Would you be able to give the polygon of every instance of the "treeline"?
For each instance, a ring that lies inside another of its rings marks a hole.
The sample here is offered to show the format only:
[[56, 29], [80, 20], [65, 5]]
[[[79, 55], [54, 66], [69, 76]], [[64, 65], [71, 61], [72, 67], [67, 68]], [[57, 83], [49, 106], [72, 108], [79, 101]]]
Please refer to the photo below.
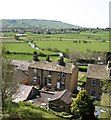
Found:
[[[33, 55], [33, 53], [27, 52], [10, 52], [8, 49], [5, 53], [4, 51], [4, 54], [15, 54], [28, 55]], [[45, 54], [44, 52], [38, 52], [38, 56], [45, 57], [49, 54]], [[50, 54], [50, 56], [59, 56], [59, 54]]]

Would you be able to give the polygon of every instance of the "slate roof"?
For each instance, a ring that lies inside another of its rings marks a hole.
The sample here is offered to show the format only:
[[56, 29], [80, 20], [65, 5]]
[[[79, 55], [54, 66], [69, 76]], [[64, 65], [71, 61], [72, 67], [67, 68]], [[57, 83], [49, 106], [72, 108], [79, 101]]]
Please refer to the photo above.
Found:
[[23, 101], [27, 99], [33, 87], [33, 86], [24, 85], [20, 85], [17, 91], [18, 92], [14, 94], [13, 97], [15, 102]]
[[[48, 105], [50, 101], [54, 102], [52, 101], [60, 99], [63, 101], [68, 104], [70, 104], [74, 101], [70, 98], [71, 93], [67, 90], [65, 90], [63, 91], [55, 92], [53, 96], [53, 94], [41, 92], [40, 95], [41, 93], [41, 97], [39, 98], [32, 99], [34, 103], [34, 104], [39, 105], [43, 104], [41, 103], [46, 103]], [[48, 101], [48, 99], [49, 99], [49, 100]]]
[[108, 66], [104, 65], [90, 64], [89, 63], [87, 73], [87, 77], [90, 78], [101, 79], [102, 80], [109, 79], [108, 75], [109, 77], [107, 67]]
[[68, 91], [68, 90], [65, 90], [61, 91], [52, 96], [52, 97], [50, 101], [54, 101], [60, 99], [66, 103], [69, 104], [71, 104], [73, 101], [70, 96], [71, 96], [71, 92]]
[[29, 65], [30, 68], [36, 68], [45, 70], [54, 71], [68, 73], [72, 73], [72, 72], [75, 67], [76, 66], [72, 64], [74, 63], [65, 63], [65, 66], [59, 65], [58, 62], [52, 62], [44, 61], [40, 61], [38, 62], [34, 62]]
[[32, 99], [35, 105], [37, 105], [41, 106], [42, 103], [46, 103], [48, 107], [49, 102], [48, 98], [49, 99], [55, 95], [47, 93], [40, 92], [41, 97], [40, 97], [33, 99]]
[[12, 59], [11, 64], [17, 67], [17, 69], [25, 71], [28, 71], [28, 66], [32, 63], [28, 61], [18, 60], [13, 60]]

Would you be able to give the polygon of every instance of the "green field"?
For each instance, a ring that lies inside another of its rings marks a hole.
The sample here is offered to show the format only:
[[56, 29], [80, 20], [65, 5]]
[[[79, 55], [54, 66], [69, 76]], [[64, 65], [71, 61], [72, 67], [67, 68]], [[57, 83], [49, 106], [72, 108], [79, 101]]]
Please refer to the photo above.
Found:
[[57, 54], [55, 52], [47, 51], [40, 50], [36, 50], [36, 49], [29, 46], [28, 43], [3, 43], [3, 46], [5, 46], [5, 48], [11, 52], [20, 52], [33, 53], [35, 51], [42, 52], [46, 54], [50, 54], [48, 55], [53, 54]]
[[[37, 39], [39, 40], [41, 37], [42, 39], [45, 38], [43, 39], [49, 38], [50, 41], [50, 37], [52, 41], [52, 39], [59, 40], [60, 38], [63, 39], [61, 38], [65, 39], [64, 38], [69, 40], [72, 39], [88, 40], [96, 40], [101, 41], [99, 40], [104, 40], [108, 41], [109, 39], [109, 32], [107, 31], [99, 31], [95, 33], [85, 32], [81, 32], [77, 34], [70, 33], [66, 34], [36, 34], [29, 32], [24, 33], [27, 34], [27, 38], [26, 36], [27, 40], [28, 38]], [[5, 34], [9, 36], [10, 37], [15, 35], [16, 34], [18, 33], [14, 32], [15, 33], [8, 32], [3, 32], [3, 34]]]
[[[96, 33], [85, 32], [81, 32], [77, 34], [36, 34], [28, 32], [24, 33], [27, 34], [27, 37], [20, 37], [20, 41], [15, 40], [14, 37], [14, 35], [17, 33], [13, 33], [7, 32], [2, 34], [8, 34], [8, 37], [3, 37], [2, 42], [3, 42], [3, 46], [5, 46], [7, 50], [8, 50], [11, 52], [19, 52], [32, 53], [35, 51], [39, 52], [38, 53], [42, 52], [42, 53], [51, 55], [52, 54], [58, 54], [58, 52], [57, 52], [46, 50], [50, 48], [60, 50], [61, 52], [65, 52], [68, 48], [68, 50], [73, 50], [81, 52], [94, 51], [105, 51], [103, 52], [109, 51], [109, 33], [105, 31], [100, 31]], [[13, 55], [11, 54], [6, 56], [8, 56], [8, 58], [32, 60], [32, 56], [22, 55]], [[36, 44], [36, 46], [45, 50], [37, 50], [33, 48], [30, 47], [26, 42], [30, 41], [31, 41]], [[51, 59], [54, 60], [58, 59], [58, 57], [55, 57]], [[83, 42], [86, 41], [86, 43]], [[12, 40], [11, 38], [12, 36]]]
[[73, 43], [73, 41], [72, 40], [68, 41], [62, 40], [64, 41], [33, 41], [36, 42], [36, 45], [41, 48], [57, 48], [62, 51], [63, 51], [64, 53], [67, 48], [70, 50], [74, 50], [82, 52], [84, 52], [88, 50], [95, 51], [109, 51], [109, 42], [100, 43], [96, 41], [94, 41], [90, 43]]

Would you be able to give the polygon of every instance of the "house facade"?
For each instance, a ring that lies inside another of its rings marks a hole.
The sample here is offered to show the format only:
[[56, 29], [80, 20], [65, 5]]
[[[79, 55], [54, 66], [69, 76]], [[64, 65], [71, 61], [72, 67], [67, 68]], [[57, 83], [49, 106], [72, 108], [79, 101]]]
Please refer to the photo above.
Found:
[[64, 63], [63, 57], [62, 59], [61, 57], [60, 61], [56, 62], [42, 61], [35, 61], [31, 64], [29, 65], [28, 70], [28, 81], [31, 85], [35, 85], [41, 88], [45, 87], [46, 88], [49, 90], [56, 91], [54, 90], [60, 91], [66, 89], [67, 89], [72, 92], [77, 89], [78, 72], [78, 66], [74, 65], [72, 64], [74, 63]]
[[89, 66], [88, 64], [87, 76], [86, 80], [85, 89], [87, 90], [88, 94], [92, 96], [97, 99], [101, 99], [100, 98], [102, 94], [102, 90], [103, 84], [104, 81], [109, 80], [109, 70], [107, 69], [107, 65], [100, 65], [94, 64], [90, 64]]

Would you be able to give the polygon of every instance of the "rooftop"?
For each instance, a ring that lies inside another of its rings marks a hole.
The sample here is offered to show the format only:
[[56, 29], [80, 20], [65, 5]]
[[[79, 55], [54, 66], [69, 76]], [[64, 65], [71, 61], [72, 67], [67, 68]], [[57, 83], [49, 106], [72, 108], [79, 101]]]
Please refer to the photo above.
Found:
[[90, 64], [89, 64], [87, 74], [88, 79], [89, 78], [102, 79], [102, 80], [109, 79], [109, 78], [108, 75], [109, 77], [107, 67], [108, 66], [104, 65]]
[[34, 104], [41, 106], [43, 102], [44, 103], [48, 106], [50, 100], [51, 101], [55, 100], [60, 99], [67, 103], [68, 104], [72, 103], [73, 100], [70, 98], [71, 93], [67, 90], [62, 90], [64, 91], [56, 91], [54, 94], [41, 92], [40, 95], [42, 96], [31, 100], [35, 103]]
[[57, 61], [53, 62], [44, 61], [40, 61], [38, 62], [34, 62], [29, 65], [30, 68], [36, 68], [45, 70], [54, 71], [68, 73], [72, 73], [73, 69], [74, 69], [75, 65], [72, 64], [74, 63], [65, 63], [65, 66], [63, 66], [59, 65]]
[[22, 85], [20, 83], [19, 89], [18, 87], [17, 94], [16, 92], [13, 96], [15, 102], [23, 101], [27, 99], [33, 87], [34, 86]]
[[28, 61], [18, 60], [13, 60], [12, 59], [11, 64], [17, 67], [17, 69], [22, 70], [28, 71], [28, 66], [32, 63]]
[[54, 94], [50, 101], [54, 101], [55, 100], [60, 99], [66, 103], [69, 104], [73, 102], [73, 101], [70, 96], [71, 96], [71, 93], [67, 90], [62, 90], [64, 91], [56, 92], [55, 96]]

